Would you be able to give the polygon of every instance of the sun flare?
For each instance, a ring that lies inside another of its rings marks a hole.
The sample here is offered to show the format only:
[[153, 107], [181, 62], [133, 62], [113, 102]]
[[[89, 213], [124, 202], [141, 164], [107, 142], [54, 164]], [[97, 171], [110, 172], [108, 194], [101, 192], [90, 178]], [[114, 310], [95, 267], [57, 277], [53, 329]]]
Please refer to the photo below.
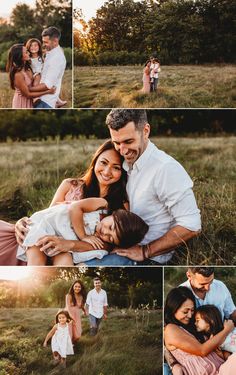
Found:
[[0, 267], [0, 279], [3, 280], [19, 280], [23, 279], [28, 278], [31, 276], [32, 271], [31, 267], [24, 266], [18, 267], [20, 266], [13, 266], [9, 267], [5, 266], [4, 267]]

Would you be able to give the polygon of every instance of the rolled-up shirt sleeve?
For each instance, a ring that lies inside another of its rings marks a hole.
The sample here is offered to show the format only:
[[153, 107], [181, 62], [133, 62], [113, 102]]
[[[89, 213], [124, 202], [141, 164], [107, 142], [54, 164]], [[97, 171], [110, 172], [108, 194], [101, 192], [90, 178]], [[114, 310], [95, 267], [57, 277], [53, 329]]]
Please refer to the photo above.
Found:
[[201, 228], [201, 222], [200, 211], [197, 206], [196, 200], [193, 191], [192, 192], [193, 182], [183, 167], [177, 162], [170, 162], [165, 164], [155, 181], [155, 186], [158, 197], [163, 204], [167, 209], [174, 222], [174, 226], [179, 225], [191, 231], [199, 231]]

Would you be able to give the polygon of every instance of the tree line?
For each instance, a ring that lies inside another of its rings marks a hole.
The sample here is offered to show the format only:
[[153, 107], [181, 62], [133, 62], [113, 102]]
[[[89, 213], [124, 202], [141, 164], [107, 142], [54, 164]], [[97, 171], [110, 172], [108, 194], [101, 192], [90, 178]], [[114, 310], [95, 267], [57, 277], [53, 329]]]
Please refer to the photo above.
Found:
[[[105, 124], [105, 120], [109, 110], [102, 110], [86, 110], [55, 110], [43, 111], [25, 110], [19, 111], [5, 110], [3, 115], [0, 119], [0, 142], [5, 142], [9, 140], [17, 141], [36, 140], [47, 140], [49, 136], [53, 139], [57, 138], [64, 139], [67, 137], [78, 138], [92, 138], [104, 139], [109, 137], [109, 133]], [[161, 135], [168, 136], [186, 136], [190, 135], [195, 136], [204, 135], [214, 135], [231, 134], [235, 133], [235, 122], [236, 112], [233, 110], [174, 110], [157, 110], [153, 109], [147, 111], [149, 123], [151, 124], [151, 136], [157, 136]]]
[[68, 63], [70, 63], [72, 52], [71, 54], [72, 40], [72, 9], [71, 0], [57, 0], [56, 5], [54, 0], [36, 0], [34, 8], [20, 1], [12, 10], [10, 18], [10, 21], [0, 18], [0, 70], [5, 70], [8, 51], [11, 46], [16, 43], [24, 43], [29, 39], [34, 37], [41, 40], [41, 34], [43, 29], [49, 26], [57, 26], [62, 33], [60, 44], [65, 48], [65, 53]]
[[236, 39], [234, 16], [236, 12], [236, 2], [231, 0], [141, 0], [136, 2], [132, 0], [108, 0], [97, 12], [95, 17], [85, 23], [81, 9], [75, 10], [74, 15], [75, 20], [80, 23], [81, 27], [74, 31], [75, 65], [91, 65], [96, 64], [107, 65], [144, 63], [150, 55], [156, 55], [160, 60], [162, 64], [190, 64], [213, 63], [234, 63], [236, 59], [235, 45]]
[[140, 268], [81, 268], [51, 268], [49, 267], [40, 269], [40, 267], [34, 270], [34, 275], [29, 279], [22, 279], [18, 281], [0, 281], [0, 308], [35, 307], [59, 307], [63, 308], [65, 305], [65, 297], [68, 292], [70, 287], [75, 280], [80, 279], [83, 283], [87, 292], [93, 288], [93, 278], [98, 275], [102, 281], [102, 287], [107, 291], [110, 307], [127, 308], [135, 308], [147, 306], [146, 308], [162, 308], [162, 269], [151, 269], [146, 267]]

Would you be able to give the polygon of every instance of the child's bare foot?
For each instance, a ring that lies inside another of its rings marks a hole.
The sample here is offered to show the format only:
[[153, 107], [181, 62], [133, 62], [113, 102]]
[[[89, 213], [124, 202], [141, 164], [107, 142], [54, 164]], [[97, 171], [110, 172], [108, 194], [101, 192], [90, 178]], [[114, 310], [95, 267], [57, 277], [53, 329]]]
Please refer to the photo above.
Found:
[[67, 103], [67, 101], [63, 100], [62, 100], [59, 98], [58, 98], [56, 103], [56, 107], [59, 108], [60, 108], [66, 105]]

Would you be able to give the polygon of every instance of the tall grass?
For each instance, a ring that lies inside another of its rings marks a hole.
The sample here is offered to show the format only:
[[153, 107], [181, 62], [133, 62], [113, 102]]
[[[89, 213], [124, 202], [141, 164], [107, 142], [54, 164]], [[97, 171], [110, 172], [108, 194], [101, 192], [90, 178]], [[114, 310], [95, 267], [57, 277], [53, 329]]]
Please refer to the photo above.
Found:
[[84, 108], [90, 107], [97, 108], [109, 108], [113, 107], [128, 108], [134, 108], [138, 107], [147, 108], [234, 108], [236, 104], [236, 69], [235, 65], [175, 65], [171, 66], [162, 66], [159, 81], [158, 89], [157, 93], [145, 94], [141, 93], [142, 83], [142, 66], [130, 66], [74, 67], [74, 108]]
[[[153, 138], [154, 143], [176, 159], [183, 165], [194, 181], [194, 191], [202, 218], [202, 232], [200, 236], [188, 242], [187, 246], [180, 247], [175, 253], [173, 260], [174, 264], [224, 264], [236, 264], [235, 245], [235, 201], [234, 197], [235, 167], [235, 153], [236, 137], [202, 138]], [[48, 206], [56, 189], [61, 181], [66, 177], [76, 176], [82, 173], [88, 165], [92, 155], [97, 148], [103, 141], [99, 140], [82, 140], [53, 141], [10, 143], [1, 144], [0, 153], [0, 218], [13, 221], [25, 215], [29, 215], [38, 210]]]
[[[89, 327], [87, 318], [82, 319], [83, 335], [74, 348], [75, 355], [67, 357], [67, 370], [60, 370], [51, 363], [52, 356], [49, 344], [46, 349], [41, 346], [48, 331], [53, 326], [53, 319], [58, 309], [49, 308], [39, 309], [6, 309], [1, 311], [0, 323], [1, 331], [0, 360], [0, 375], [42, 375], [47, 374], [54, 375], [62, 373], [66, 375], [119, 375], [123, 374], [130, 375], [162, 375], [162, 316], [161, 311], [145, 311], [145, 319], [136, 316], [138, 311], [130, 310], [115, 310], [110, 312], [107, 321], [103, 321], [98, 335], [94, 337], [89, 337]], [[137, 318], [139, 323], [137, 327]]]
[[[10, 85], [7, 73], [0, 72], [0, 108], [12, 108], [12, 101], [14, 93], [14, 92], [10, 87]], [[67, 104], [62, 108], [71, 108], [72, 106], [72, 71], [70, 70], [66, 70], [63, 78], [61, 90], [60, 95], [61, 99], [66, 100]]]

